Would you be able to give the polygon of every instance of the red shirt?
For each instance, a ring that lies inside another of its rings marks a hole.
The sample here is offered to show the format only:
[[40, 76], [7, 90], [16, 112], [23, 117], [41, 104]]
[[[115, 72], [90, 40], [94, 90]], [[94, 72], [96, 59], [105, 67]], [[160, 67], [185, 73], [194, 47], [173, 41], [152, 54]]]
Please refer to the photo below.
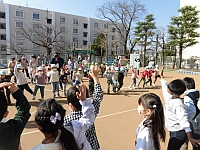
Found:
[[141, 73], [142, 78], [144, 78], [148, 75], [148, 71], [146, 70], [145, 70], [142, 72]]
[[152, 76], [153, 71], [150, 69], [148, 72], [147, 76], [150, 77]]

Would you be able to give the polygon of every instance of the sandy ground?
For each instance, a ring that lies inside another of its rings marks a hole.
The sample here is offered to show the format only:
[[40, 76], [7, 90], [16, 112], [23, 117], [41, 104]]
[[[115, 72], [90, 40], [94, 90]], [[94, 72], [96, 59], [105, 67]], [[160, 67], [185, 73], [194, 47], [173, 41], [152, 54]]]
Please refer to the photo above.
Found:
[[[96, 119], [95, 124], [99, 141], [101, 146], [101, 150], [133, 150], [135, 146], [135, 131], [138, 125], [142, 120], [141, 116], [138, 115], [137, 110], [137, 101], [140, 96], [145, 93], [152, 92], [160, 96], [163, 101], [162, 91], [161, 92], [159, 79], [156, 88], [137, 89], [133, 90], [129, 90], [128, 86], [130, 85], [131, 79], [131, 74], [128, 74], [124, 81], [124, 85], [121, 93], [116, 95], [114, 94], [108, 95], [104, 94], [103, 100], [101, 104], [100, 113]], [[41, 103], [37, 100], [33, 101], [31, 95], [25, 91], [25, 95], [26, 95], [31, 105], [31, 116], [21, 136], [21, 141], [23, 150], [31, 150], [34, 146], [38, 144], [42, 141], [44, 137], [42, 133], [37, 130], [34, 123], [34, 117], [37, 107]], [[198, 89], [200, 88], [200, 84], [199, 82], [200, 76], [196, 75], [182, 74], [172, 71], [170, 72], [166, 72], [164, 73], [166, 80], [170, 81], [178, 78], [182, 79], [186, 76], [191, 76], [195, 78], [196, 84], [196, 88]], [[69, 114], [69, 110], [65, 98], [56, 98], [57, 101], [65, 107]], [[52, 94], [51, 91], [51, 86], [47, 85], [45, 89], [45, 98], [50, 98]], [[16, 112], [15, 106], [9, 106], [9, 118], [12, 118]], [[105, 93], [107, 87], [105, 78], [100, 78], [101, 85]], [[166, 149], [167, 144], [168, 140], [168, 131], [166, 131], [167, 135], [167, 139], [165, 143], [162, 143], [162, 149]], [[40, 95], [38, 91], [36, 99], [40, 98]], [[34, 88], [34, 85], [30, 84], [30, 88]], [[14, 104], [15, 100], [11, 99]], [[85, 82], [86, 86], [89, 83]], [[63, 95], [63, 93], [60, 94]]]

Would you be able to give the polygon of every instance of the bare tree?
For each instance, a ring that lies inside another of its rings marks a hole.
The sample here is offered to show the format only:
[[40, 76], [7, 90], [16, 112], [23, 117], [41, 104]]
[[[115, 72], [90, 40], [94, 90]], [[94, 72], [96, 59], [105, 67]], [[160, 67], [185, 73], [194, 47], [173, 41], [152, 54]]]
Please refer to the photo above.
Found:
[[34, 44], [38, 46], [43, 47], [46, 49], [46, 52], [49, 56], [51, 52], [51, 50], [54, 46], [56, 49], [60, 49], [66, 46], [67, 43], [66, 42], [65, 36], [63, 36], [63, 39], [59, 37], [61, 34], [65, 34], [66, 36], [66, 30], [61, 30], [57, 28], [59, 27], [53, 27], [49, 25], [38, 25], [36, 26], [30, 27], [26, 26], [26, 27], [20, 29], [21, 33], [21, 34], [24, 38], [28, 40]]
[[[99, 17], [101, 19], [105, 19], [111, 22], [112, 26], [113, 24], [116, 29], [116, 32], [118, 32], [120, 36], [120, 40], [119, 41], [124, 47], [124, 51], [126, 51], [128, 42], [130, 42], [132, 43], [132, 41], [130, 37], [131, 36], [130, 33], [133, 26], [134, 22], [138, 21], [143, 15], [146, 11], [145, 6], [141, 4], [136, 0], [117, 0], [119, 1], [106, 2], [101, 6], [96, 8], [97, 12], [97, 17]], [[136, 44], [132, 44], [132, 46], [133, 46]]]

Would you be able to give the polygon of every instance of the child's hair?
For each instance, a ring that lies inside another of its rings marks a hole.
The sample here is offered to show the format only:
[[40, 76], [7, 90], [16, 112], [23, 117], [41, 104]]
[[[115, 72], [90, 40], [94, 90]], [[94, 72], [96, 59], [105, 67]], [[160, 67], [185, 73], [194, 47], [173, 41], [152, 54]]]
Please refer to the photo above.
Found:
[[160, 97], [153, 93], [143, 94], [139, 99], [138, 102], [139, 106], [141, 103], [145, 109], [151, 109], [152, 111], [151, 115], [143, 122], [143, 125], [146, 127], [150, 127], [151, 133], [152, 136], [155, 149], [156, 150], [160, 150], [160, 147], [159, 138], [164, 142], [166, 137], [166, 133], [164, 127], [165, 123], [164, 119], [164, 115], [162, 103], [160, 99]]
[[[69, 104], [71, 103], [77, 110], [82, 110], [82, 107], [80, 103], [79, 104], [79, 100], [76, 95], [76, 92], [80, 93], [77, 87], [75, 86], [71, 86], [67, 91], [66, 96], [68, 105]], [[89, 98], [89, 92], [87, 88], [86, 89], [86, 98]]]
[[7, 110], [8, 107], [6, 98], [4, 92], [3, 88], [0, 88], [0, 123], [2, 119], [3, 119], [4, 115]]
[[183, 80], [183, 81], [185, 84], [188, 90], [189, 89], [195, 89], [195, 82], [193, 78], [189, 77], [185, 77]]
[[181, 80], [179, 79], [178, 79], [171, 81], [168, 85], [168, 89], [174, 94], [180, 96], [178, 95], [182, 95], [186, 90], [186, 87], [185, 83]]
[[[38, 107], [35, 117], [35, 120], [38, 125], [42, 128], [41, 131], [41, 132], [51, 134], [56, 136], [55, 134], [58, 130], [59, 128], [61, 131], [61, 135], [59, 141], [59, 142], [62, 147], [62, 149], [66, 149], [66, 150], [70, 149], [76, 150], [80, 150], [80, 148], [78, 146], [72, 133], [63, 127], [65, 113], [66, 111], [62, 106], [55, 101], [55, 99], [49, 99], [45, 101]], [[58, 114], [60, 117], [60, 119], [55, 118]], [[54, 116], [54, 122], [51, 120]]]
[[17, 58], [14, 57], [13, 56], [11, 60], [13, 61]]

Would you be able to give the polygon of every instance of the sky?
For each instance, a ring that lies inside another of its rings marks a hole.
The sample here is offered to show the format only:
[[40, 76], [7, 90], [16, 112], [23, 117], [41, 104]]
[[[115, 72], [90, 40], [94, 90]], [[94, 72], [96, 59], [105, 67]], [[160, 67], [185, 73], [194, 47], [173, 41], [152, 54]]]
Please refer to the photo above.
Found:
[[[23, 6], [26, 6], [30, 7], [47, 10], [47, 9], [50, 11], [54, 11], [81, 16], [93, 18], [97, 18], [95, 14], [96, 14], [96, 7], [99, 6], [103, 5], [106, 1], [116, 1], [114, 0], [3, 0], [5, 4], [6, 3]], [[154, 14], [155, 19], [156, 23], [156, 26], [166, 28], [169, 23], [172, 16], [178, 16], [178, 12], [177, 11], [179, 8], [180, 4], [179, 0], [137, 0], [141, 3], [145, 5], [149, 14]]]

